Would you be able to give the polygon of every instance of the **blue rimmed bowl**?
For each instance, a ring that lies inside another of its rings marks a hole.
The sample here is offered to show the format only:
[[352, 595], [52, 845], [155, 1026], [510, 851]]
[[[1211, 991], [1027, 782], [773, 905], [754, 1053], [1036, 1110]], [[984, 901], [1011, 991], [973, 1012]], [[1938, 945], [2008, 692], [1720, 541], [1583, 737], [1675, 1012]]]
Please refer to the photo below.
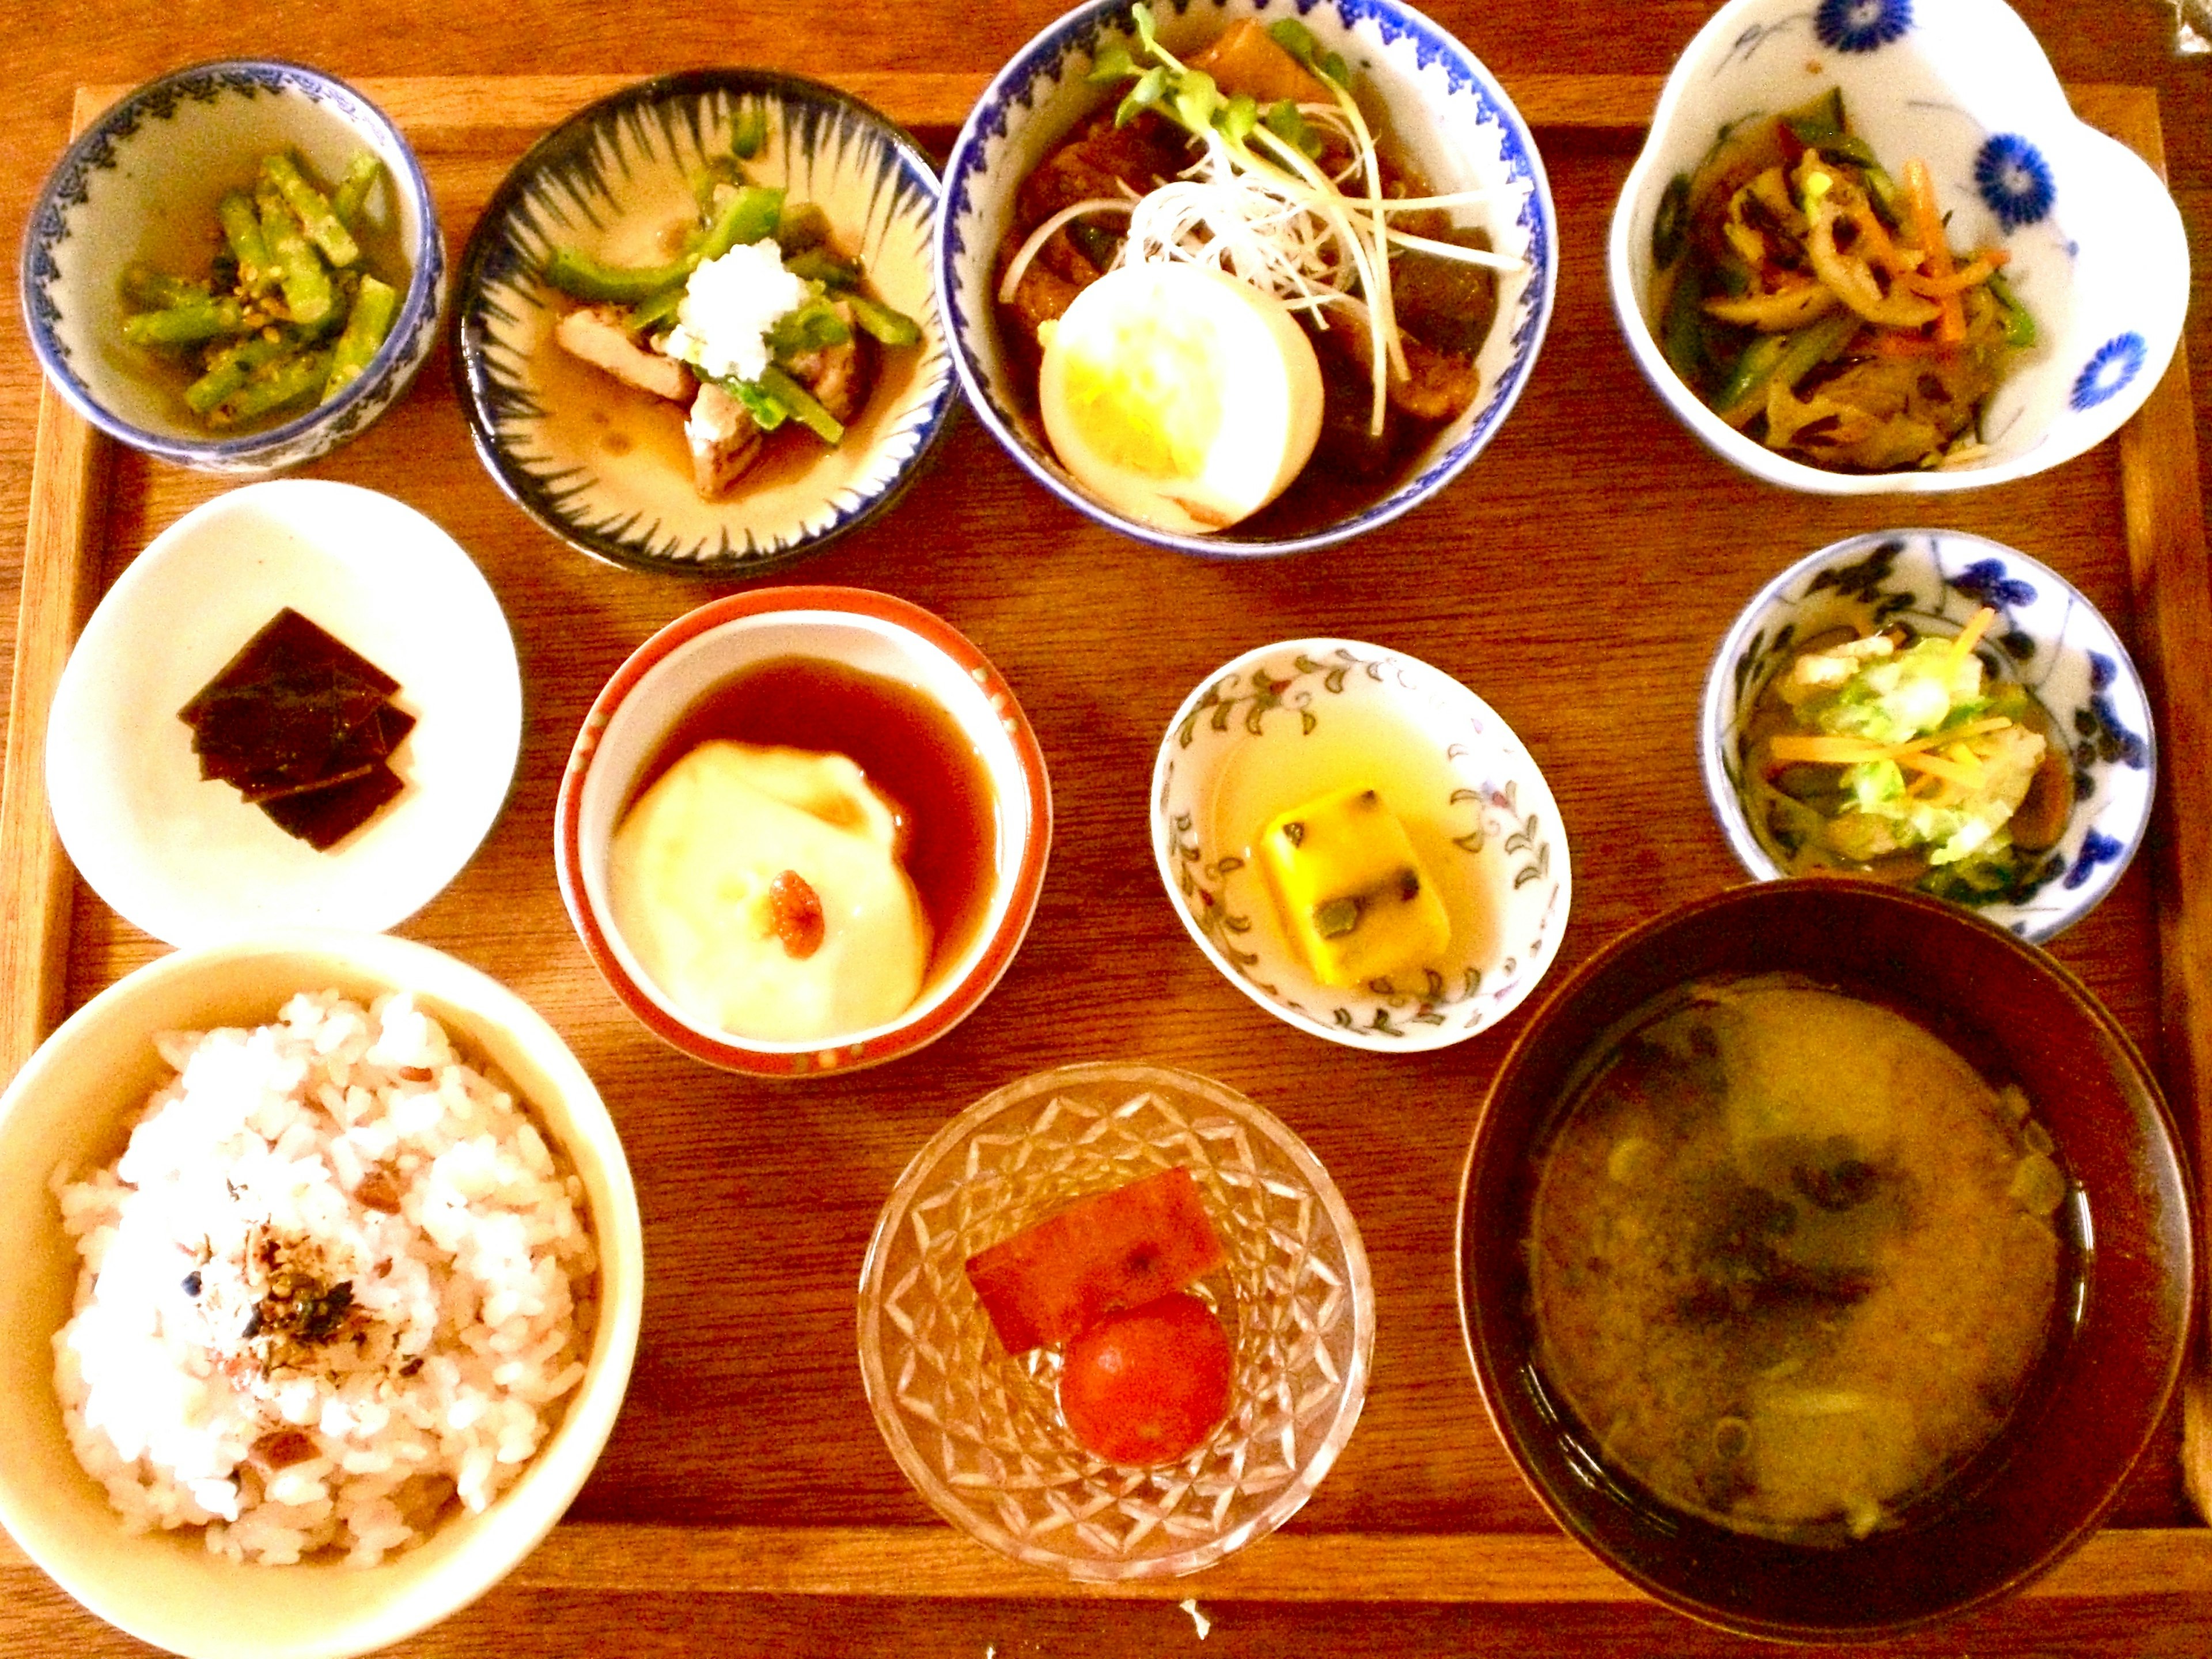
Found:
[[[1834, 495], [1966, 490], [2027, 477], [2081, 454], [2113, 433], [2148, 397], [2177, 347], [2189, 295], [2189, 251], [2180, 216], [2162, 181], [2133, 151], [2077, 119], [2039, 44], [2002, 0], [1731, 0], [1698, 33], [1673, 70], [1612, 220], [1607, 270], [1616, 314], [1636, 359], [1661, 397], [1703, 441], [1735, 465], [1784, 488]], [[1927, 163], [1954, 246], [2002, 246], [2011, 255], [2005, 277], [2036, 322], [2038, 342], [2013, 362], [1982, 410], [1983, 452], [1948, 469], [1874, 474], [1835, 473], [1777, 453], [1722, 422], [1674, 373], [1661, 348], [1653, 303], [1654, 228], [1670, 180], [1695, 168], [1732, 122], [1796, 107], [1832, 86], [1842, 88], [1850, 123], [1893, 174], [1915, 156]]]
[[[1211, 674], [1184, 699], [1158, 750], [1150, 800], [1150, 844], [1169, 897], [1193, 940], [1228, 981], [1267, 1012], [1304, 1032], [1338, 1044], [1386, 1054], [1429, 1051], [1462, 1042], [1504, 1019], [1530, 994], [1554, 962], [1570, 916], [1572, 885], [1567, 834], [1539, 764], [1504, 720], [1476, 694], [1437, 668], [1401, 652], [1351, 640], [1317, 638], [1281, 641], [1246, 652]], [[1304, 803], [1355, 786], [1379, 790], [1443, 902], [1451, 926], [1449, 945], [1437, 960], [1347, 989], [1322, 983], [1290, 936], [1253, 850], [1264, 825]]]
[[[751, 576], [786, 564], [883, 514], [917, 475], [951, 412], [954, 386], [932, 286], [928, 252], [939, 193], [929, 160], [901, 129], [863, 102], [824, 84], [766, 70], [717, 68], [646, 80], [577, 112], [533, 144], [494, 195], [463, 254], [454, 341], [455, 375], [477, 451], [499, 486], [541, 526], [586, 552], [627, 567], [726, 578]], [[836, 448], [787, 447], [760, 465], [731, 500], [708, 502], [696, 493], [678, 407], [658, 407], [561, 354], [550, 334], [568, 302], [538, 278], [553, 248], [570, 244], [617, 265], [657, 264], [666, 257], [660, 237], [696, 216], [690, 179], [710, 153], [727, 156], [734, 122], [757, 113], [765, 120], [766, 143], [745, 173], [825, 210], [837, 246], [863, 260], [872, 291], [922, 326], [918, 346], [887, 353], [868, 405]]]
[[[82, 416], [116, 440], [166, 461], [210, 472], [252, 476], [309, 461], [361, 433], [401, 396], [431, 350], [446, 294], [446, 252], [428, 185], [404, 137], [374, 104], [340, 81], [311, 69], [276, 60], [226, 60], [184, 68], [135, 89], [106, 111], [73, 143], [43, 185], [25, 228], [19, 274], [26, 331], [49, 382]], [[262, 156], [289, 146], [317, 177], [334, 179], [363, 148], [381, 159], [385, 174], [362, 206], [369, 235], [391, 246], [407, 265], [404, 293], [390, 334], [366, 371], [335, 398], [272, 427], [217, 437], [183, 403], [186, 376], [123, 337], [122, 271], [136, 260], [183, 276], [204, 270], [221, 195], [253, 180]]]
[[2016, 549], [1963, 532], [1914, 529], [1876, 532], [1841, 541], [1799, 560], [1754, 596], [1721, 643], [1705, 683], [1699, 733], [1704, 779], [1715, 814], [1745, 871], [1762, 881], [1786, 872], [1747, 806], [1744, 724], [1764, 685], [1812, 637], [1840, 627], [1864, 635], [1897, 620], [1925, 635], [1955, 635], [1984, 605], [1997, 614], [1977, 649], [1989, 678], [2013, 680], [2031, 691], [2072, 752], [2074, 805], [2064, 832], [2005, 899], [1979, 907], [1982, 915], [2033, 942], [2045, 942], [2084, 916], [2110, 891], [2144, 839], [2156, 784], [2156, 750], [2147, 693], [2124, 644], [2094, 605], [2058, 574]]
[[[1109, 507], [1079, 484], [1052, 453], [1029, 392], [1018, 386], [996, 316], [997, 260], [1020, 180], [1115, 93], [1085, 82], [1102, 49], [1118, 44], [1136, 51], [1129, 0], [1089, 0], [1037, 34], [995, 77], [971, 112], [947, 161], [945, 208], [936, 244], [937, 282], [963, 392], [981, 419], [1024, 471], [1071, 506], [1105, 526], [1153, 544], [1216, 557], [1267, 556], [1328, 546], [1392, 521], [1440, 491], [1475, 459], [1506, 418], [1530, 375], [1553, 309], [1558, 252], [1557, 221], [1533, 135], [1498, 82], [1463, 45], [1419, 12], [1395, 0], [1302, 0], [1295, 10], [1322, 48], [1344, 56], [1370, 112], [1379, 106], [1398, 148], [1436, 190], [1489, 189], [1491, 201], [1462, 212], [1462, 223], [1486, 227], [1498, 252], [1523, 258], [1525, 270], [1500, 278], [1497, 318], [1477, 359], [1481, 388], [1470, 409], [1440, 429], [1394, 484], [1309, 530], [1272, 535], [1233, 528], [1214, 536], [1188, 536], [1139, 522]], [[1182, 57], [1241, 18], [1290, 15], [1263, 0], [1156, 0], [1159, 40]]]

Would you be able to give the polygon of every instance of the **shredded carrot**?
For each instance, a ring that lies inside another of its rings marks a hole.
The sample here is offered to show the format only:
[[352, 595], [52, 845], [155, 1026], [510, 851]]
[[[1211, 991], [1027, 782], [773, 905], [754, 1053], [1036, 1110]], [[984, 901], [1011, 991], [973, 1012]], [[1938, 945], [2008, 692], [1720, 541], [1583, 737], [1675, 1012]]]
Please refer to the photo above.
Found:
[[1909, 291], [1928, 297], [1938, 299], [1963, 293], [1966, 289], [1984, 283], [1996, 270], [1994, 264], [1984, 257], [1978, 257], [1973, 262], [1957, 270], [1948, 278], [1910, 271], [1898, 277], [1899, 283]]
[[1995, 620], [1996, 613], [1991, 606], [1980, 606], [1953, 642], [1947, 665], [1947, 672], [1954, 672], [1978, 643]]
[[1947, 757], [1923, 752], [1897, 757], [1898, 764], [1905, 769], [1929, 774], [1966, 789], [1978, 787], [1982, 781], [1982, 769], [1978, 763], [1970, 769]]
[[[1903, 182], [1916, 237], [1920, 241], [1928, 273], [1940, 281], [1948, 281], [1954, 274], [1954, 267], [1935, 198], [1932, 179], [1924, 162], [1917, 157], [1905, 162]], [[1937, 340], [1955, 343], [1965, 339], [1964, 304], [1955, 292], [1944, 292], [1937, 300], [1940, 313], [1936, 325]]]
[[1912, 333], [1885, 328], [1874, 335], [1872, 349], [1875, 356], [1900, 358], [1906, 357], [1935, 358], [1957, 356], [1960, 349], [1959, 345]]

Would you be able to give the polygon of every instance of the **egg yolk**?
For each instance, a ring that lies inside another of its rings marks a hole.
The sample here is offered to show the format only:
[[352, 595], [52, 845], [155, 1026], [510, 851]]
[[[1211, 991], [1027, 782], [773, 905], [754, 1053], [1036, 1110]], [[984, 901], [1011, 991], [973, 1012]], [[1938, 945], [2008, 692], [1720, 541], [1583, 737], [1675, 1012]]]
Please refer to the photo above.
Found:
[[1040, 329], [1039, 411], [1052, 448], [1071, 477], [1095, 499], [1128, 519], [1176, 532], [1202, 535], [1231, 526], [1270, 503], [1291, 483], [1312, 454], [1322, 422], [1322, 386], [1312, 343], [1283, 301], [1223, 271], [1179, 260], [1117, 267], [1079, 291], [1060, 318]]
[[1067, 354], [1063, 389], [1067, 410], [1101, 458], [1148, 477], [1170, 480], [1195, 477], [1202, 471], [1222, 425], [1223, 404], [1209, 369], [1222, 358], [1218, 331], [1207, 318], [1172, 315], [1125, 315], [1093, 331]]

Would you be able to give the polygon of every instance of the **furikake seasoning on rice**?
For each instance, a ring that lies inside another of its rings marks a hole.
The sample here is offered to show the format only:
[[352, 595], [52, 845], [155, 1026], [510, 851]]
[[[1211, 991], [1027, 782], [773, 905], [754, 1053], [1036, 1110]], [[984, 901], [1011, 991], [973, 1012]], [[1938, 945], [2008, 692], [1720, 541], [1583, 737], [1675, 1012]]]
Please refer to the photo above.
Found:
[[210, 1551], [273, 1565], [328, 1549], [362, 1565], [416, 1543], [449, 1511], [482, 1511], [527, 1468], [585, 1371], [598, 1278], [580, 1182], [513, 1097], [462, 1060], [445, 1031], [402, 993], [363, 1006], [327, 991], [292, 997], [272, 1025], [164, 1036], [156, 1044], [177, 1075], [155, 1092], [119, 1159], [80, 1180], [58, 1171], [53, 1185], [82, 1261], [74, 1316], [56, 1338], [58, 1389], [74, 1449], [133, 1530], [204, 1525]]

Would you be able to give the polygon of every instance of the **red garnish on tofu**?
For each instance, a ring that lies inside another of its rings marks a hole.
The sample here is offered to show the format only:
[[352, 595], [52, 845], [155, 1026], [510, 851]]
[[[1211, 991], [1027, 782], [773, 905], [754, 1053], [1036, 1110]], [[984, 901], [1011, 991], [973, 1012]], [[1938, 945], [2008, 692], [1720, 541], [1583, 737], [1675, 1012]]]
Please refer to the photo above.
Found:
[[1224, 1255], [1189, 1172], [1176, 1167], [1086, 1200], [968, 1259], [966, 1272], [1006, 1350], [1016, 1354], [1042, 1345], [1063, 1343], [1111, 1313], [1143, 1305], [1178, 1290], [1221, 1265]]

